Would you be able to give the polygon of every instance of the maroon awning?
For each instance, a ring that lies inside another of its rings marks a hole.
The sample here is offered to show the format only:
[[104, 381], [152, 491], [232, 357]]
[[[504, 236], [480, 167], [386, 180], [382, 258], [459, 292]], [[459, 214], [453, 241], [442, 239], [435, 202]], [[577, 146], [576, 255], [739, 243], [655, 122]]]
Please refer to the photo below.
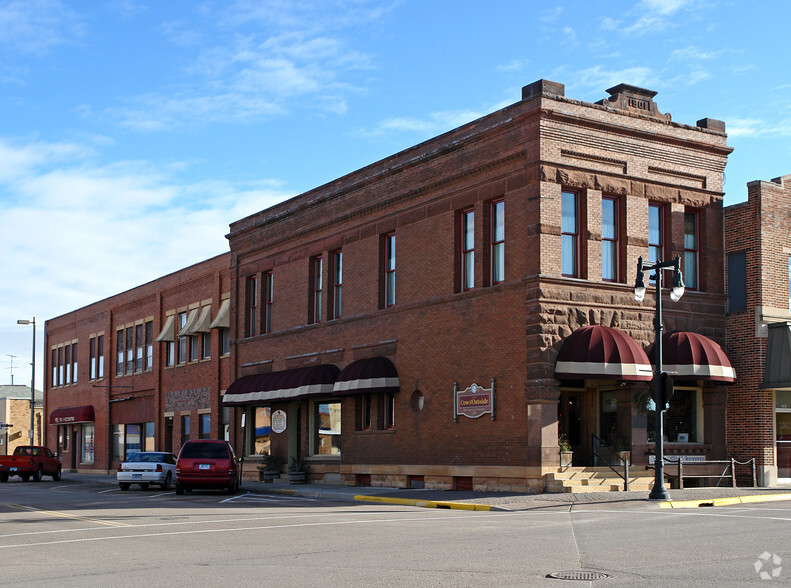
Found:
[[56, 425], [94, 422], [95, 418], [94, 407], [89, 405], [88, 406], [72, 407], [66, 407], [55, 409], [50, 413], [49, 424]]
[[355, 361], [344, 368], [339, 374], [334, 386], [334, 395], [347, 395], [369, 393], [396, 393], [401, 389], [397, 371], [393, 363], [387, 358], [378, 356]]
[[581, 327], [568, 336], [560, 349], [556, 362], [555, 377], [559, 379], [577, 379], [582, 378], [636, 381], [650, 381], [652, 377], [652, 370], [648, 357], [640, 345], [629, 335], [617, 329], [600, 325]]
[[[663, 350], [663, 371], [667, 372], [675, 380], [689, 379], [733, 382], [736, 376], [735, 371], [726, 354], [716, 342], [702, 335], [692, 332], [673, 332], [663, 336], [662, 344]], [[655, 356], [653, 347], [649, 355], [653, 364]]]
[[295, 400], [315, 396], [332, 394], [334, 384], [340, 370], [332, 363], [323, 365], [245, 376], [238, 379], [229, 386], [223, 399], [223, 404], [227, 406], [236, 405], [242, 405], [281, 400]]

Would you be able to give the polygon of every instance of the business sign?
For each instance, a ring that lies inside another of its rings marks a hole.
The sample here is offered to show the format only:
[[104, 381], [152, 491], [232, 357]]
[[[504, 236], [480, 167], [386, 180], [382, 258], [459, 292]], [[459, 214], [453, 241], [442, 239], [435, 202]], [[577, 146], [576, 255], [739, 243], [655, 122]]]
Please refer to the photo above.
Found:
[[488, 389], [481, 387], [474, 383], [469, 387], [460, 391], [455, 389], [455, 416], [463, 415], [469, 418], [477, 418], [485, 414], [491, 414], [494, 419], [494, 386]]
[[285, 411], [281, 410], [276, 410], [271, 417], [271, 428], [273, 432], [278, 433], [283, 433], [286, 429], [287, 423], [287, 419]]

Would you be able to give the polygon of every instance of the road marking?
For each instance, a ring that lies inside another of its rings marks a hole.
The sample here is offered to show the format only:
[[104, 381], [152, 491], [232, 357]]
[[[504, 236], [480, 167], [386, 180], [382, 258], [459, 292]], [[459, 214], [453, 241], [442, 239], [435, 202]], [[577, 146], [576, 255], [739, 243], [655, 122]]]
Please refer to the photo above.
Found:
[[39, 509], [23, 505], [4, 503], [0, 503], [4, 506], [15, 509], [30, 512], [75, 520], [113, 527], [129, 527], [133, 525], [112, 521], [105, 521], [57, 511]]

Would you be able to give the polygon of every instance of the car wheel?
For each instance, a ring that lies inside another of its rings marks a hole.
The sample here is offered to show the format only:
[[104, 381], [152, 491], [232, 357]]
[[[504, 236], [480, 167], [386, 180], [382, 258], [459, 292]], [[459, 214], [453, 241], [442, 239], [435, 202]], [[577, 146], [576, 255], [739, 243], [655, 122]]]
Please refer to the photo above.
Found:
[[238, 491], [238, 479], [234, 478], [229, 484], [227, 488], [227, 493], [230, 494], [236, 494]]
[[185, 491], [185, 490], [184, 486], [180, 484], [177, 481], [175, 490], [177, 495], [183, 495]]
[[7, 482], [9, 477], [7, 473], [3, 472], [4, 473], [0, 474], [0, 483], [5, 483]]
[[39, 465], [38, 469], [33, 473], [32, 478], [34, 482], [39, 482], [42, 480], [43, 474], [43, 466]]
[[20, 477], [21, 478], [23, 482], [28, 482], [30, 478], [30, 474], [28, 473], [24, 473], [26, 474], [21, 474]]
[[60, 481], [62, 476], [62, 470], [60, 466], [59, 466], [56, 471], [55, 473], [52, 477], [53, 481]]
[[170, 486], [172, 477], [170, 472], [168, 472], [166, 476], [165, 480], [162, 484], [162, 489], [166, 491], [170, 489]]
[[119, 486], [122, 491], [126, 491], [129, 490], [130, 486], [130, 484], [128, 483], [119, 483]]
[[147, 490], [149, 487], [149, 483], [141, 483], [140, 486], [142, 490]]

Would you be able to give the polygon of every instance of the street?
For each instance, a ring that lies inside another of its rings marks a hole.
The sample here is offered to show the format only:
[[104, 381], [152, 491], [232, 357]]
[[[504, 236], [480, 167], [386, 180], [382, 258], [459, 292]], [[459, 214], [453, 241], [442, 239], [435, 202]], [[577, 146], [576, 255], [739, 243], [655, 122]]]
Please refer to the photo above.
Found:
[[583, 578], [595, 572], [607, 576], [576, 585], [601, 586], [677, 585], [728, 586], [788, 584], [791, 577], [791, 509], [788, 502], [692, 509], [626, 508], [603, 504], [571, 507], [567, 505], [511, 512], [429, 509], [386, 504], [346, 502], [242, 492], [236, 495], [199, 491], [180, 497], [157, 489], [121, 491], [106, 484], [58, 482], [25, 483], [15, 480], [0, 486], [0, 584], [54, 586], [213, 585], [444, 586], [504, 585], [508, 586], [565, 585], [548, 574]]

